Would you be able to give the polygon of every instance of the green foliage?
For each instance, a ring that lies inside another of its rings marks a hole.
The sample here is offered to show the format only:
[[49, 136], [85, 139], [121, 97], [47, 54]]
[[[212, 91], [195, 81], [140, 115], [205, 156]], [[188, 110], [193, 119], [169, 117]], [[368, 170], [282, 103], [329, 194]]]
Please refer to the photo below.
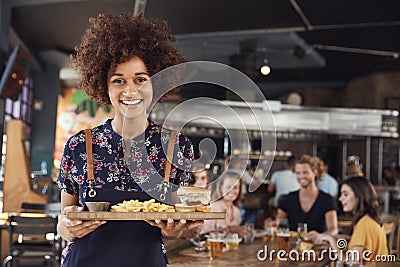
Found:
[[85, 112], [86, 110], [91, 117], [95, 117], [97, 112], [99, 108], [103, 108], [103, 110], [107, 113], [111, 112], [111, 108], [110, 106], [101, 104], [91, 100], [87, 96], [82, 89], [78, 89], [72, 97], [72, 103], [77, 105], [77, 107], [75, 111], [75, 114], [79, 114]]

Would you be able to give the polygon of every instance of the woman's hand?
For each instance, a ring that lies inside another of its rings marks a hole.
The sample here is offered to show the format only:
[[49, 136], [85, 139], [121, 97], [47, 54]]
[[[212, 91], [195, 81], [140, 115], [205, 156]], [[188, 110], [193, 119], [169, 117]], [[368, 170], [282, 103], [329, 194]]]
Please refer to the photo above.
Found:
[[229, 226], [227, 230], [230, 233], [238, 233], [239, 236], [243, 238], [249, 235], [250, 233], [250, 231], [244, 226]]
[[153, 226], [158, 227], [161, 229], [162, 237], [169, 239], [173, 239], [181, 237], [182, 234], [184, 230], [187, 230], [195, 228], [204, 223], [204, 221], [193, 221], [187, 222], [186, 220], [182, 219], [178, 221], [174, 221], [174, 220], [170, 218], [166, 220], [168, 221], [156, 220], [152, 221], [148, 220], [145, 221], [149, 223], [149, 224]]
[[91, 220], [86, 221], [78, 220], [72, 220], [68, 219], [65, 215], [69, 212], [78, 212], [83, 211], [83, 207], [79, 207], [75, 205], [71, 206], [68, 206], [63, 209], [63, 215], [58, 223], [57, 230], [61, 237], [70, 242], [75, 241], [76, 238], [81, 238], [85, 236], [93, 231], [106, 222], [107, 221]]

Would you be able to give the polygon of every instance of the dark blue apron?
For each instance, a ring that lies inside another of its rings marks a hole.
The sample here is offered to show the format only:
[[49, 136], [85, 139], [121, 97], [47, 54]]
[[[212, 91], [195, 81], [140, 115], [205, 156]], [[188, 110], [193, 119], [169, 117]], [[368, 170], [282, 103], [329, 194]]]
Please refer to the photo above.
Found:
[[[135, 266], [146, 267], [165, 267], [168, 263], [161, 237], [161, 230], [148, 224], [146, 221], [108, 221], [88, 235], [75, 241], [71, 250], [67, 255], [63, 264], [64, 267], [129, 267]], [[145, 201], [151, 199], [144, 191], [136, 192], [132, 191], [128, 192], [123, 192], [112, 189], [100, 189], [96, 188], [96, 197], [90, 198], [90, 201], [107, 201], [114, 205], [124, 200], [137, 199], [141, 201]]]

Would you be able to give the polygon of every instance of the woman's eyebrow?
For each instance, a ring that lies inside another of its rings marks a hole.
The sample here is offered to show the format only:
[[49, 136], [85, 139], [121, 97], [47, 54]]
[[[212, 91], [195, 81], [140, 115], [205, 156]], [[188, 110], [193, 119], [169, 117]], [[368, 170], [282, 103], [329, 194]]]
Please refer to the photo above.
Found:
[[135, 73], [135, 75], [145, 75], [149, 76], [150, 75], [146, 72], [137, 72], [139, 73]]
[[[145, 75], [149, 76], [149, 74], [145, 72], [139, 72], [135, 73], [136, 76], [141, 75]], [[111, 76], [111, 77], [114, 76], [125, 76], [121, 73], [113, 73]]]

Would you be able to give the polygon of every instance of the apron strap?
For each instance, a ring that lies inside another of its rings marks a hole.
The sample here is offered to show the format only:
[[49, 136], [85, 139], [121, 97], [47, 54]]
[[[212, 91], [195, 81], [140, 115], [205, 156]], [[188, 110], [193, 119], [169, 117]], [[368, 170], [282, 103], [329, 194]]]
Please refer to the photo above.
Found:
[[177, 131], [173, 130], [172, 130], [169, 138], [167, 151], [165, 168], [164, 171], [164, 180], [165, 182], [169, 182], [170, 173], [171, 169], [171, 164], [173, 159], [174, 147], [177, 134]]
[[94, 181], [94, 167], [93, 162], [92, 143], [92, 136], [91, 129], [85, 129], [86, 147], [87, 165], [87, 177], [88, 181]]

